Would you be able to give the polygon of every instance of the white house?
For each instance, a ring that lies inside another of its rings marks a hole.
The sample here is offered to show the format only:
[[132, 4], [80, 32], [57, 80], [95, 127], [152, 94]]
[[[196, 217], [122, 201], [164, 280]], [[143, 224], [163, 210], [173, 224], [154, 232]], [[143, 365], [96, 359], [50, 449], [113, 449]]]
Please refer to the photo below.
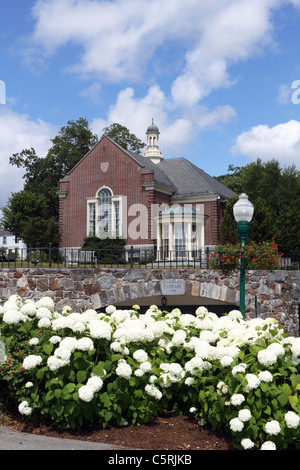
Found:
[[13, 254], [13, 258], [16, 252], [18, 255], [19, 259], [23, 259], [26, 258], [27, 252], [27, 248], [23, 241], [10, 232], [6, 230], [0, 230], [0, 253], [5, 255], [6, 257], [9, 253]]

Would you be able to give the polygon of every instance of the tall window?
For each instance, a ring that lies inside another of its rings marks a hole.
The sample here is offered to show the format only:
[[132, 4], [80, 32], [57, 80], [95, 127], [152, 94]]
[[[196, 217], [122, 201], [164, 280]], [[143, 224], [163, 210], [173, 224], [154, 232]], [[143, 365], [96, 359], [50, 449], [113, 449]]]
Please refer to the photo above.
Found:
[[169, 256], [169, 225], [165, 225], [167, 224], [163, 225], [162, 226], [162, 259], [167, 259]]
[[95, 203], [90, 203], [89, 206], [89, 236], [95, 236], [96, 232], [96, 207]]
[[186, 255], [186, 240], [185, 229], [185, 225], [181, 223], [175, 223], [175, 246], [176, 256], [181, 257], [185, 257]]
[[102, 188], [97, 193], [95, 197], [87, 197], [87, 236], [96, 236], [100, 238], [107, 238], [122, 237], [122, 195], [113, 195], [112, 191], [108, 188]]
[[114, 228], [115, 234], [116, 236], [120, 236], [121, 232], [120, 227], [120, 201], [114, 201], [114, 215], [115, 215], [114, 219], [114, 223], [115, 227]]
[[98, 225], [98, 229], [97, 231], [99, 236], [105, 238], [110, 236], [112, 229], [112, 195], [111, 191], [107, 188], [102, 188], [98, 193], [98, 215], [97, 219]]

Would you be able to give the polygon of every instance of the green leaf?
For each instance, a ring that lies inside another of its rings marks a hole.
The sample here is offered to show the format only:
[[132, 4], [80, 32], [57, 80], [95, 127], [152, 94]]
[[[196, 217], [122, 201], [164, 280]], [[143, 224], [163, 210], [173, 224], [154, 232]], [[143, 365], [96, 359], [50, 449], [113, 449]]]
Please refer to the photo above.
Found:
[[102, 362], [103, 363], [99, 363], [93, 368], [92, 372], [94, 376], [95, 375], [98, 376], [103, 377], [104, 373], [104, 363]]
[[52, 390], [49, 390], [45, 396], [44, 400], [47, 402], [52, 400], [54, 396], [54, 394]]
[[36, 373], [36, 377], [40, 380], [42, 380], [46, 371], [47, 369], [48, 371], [48, 367], [45, 367], [38, 369]]
[[277, 397], [279, 403], [283, 408], [289, 401], [289, 400], [287, 396], [283, 393], [281, 394]]
[[289, 402], [293, 409], [296, 409], [298, 404], [298, 396], [296, 395], [292, 395], [294, 396], [289, 396]]
[[282, 385], [282, 390], [283, 394], [287, 396], [287, 397], [291, 395], [292, 393], [291, 389], [289, 385], [285, 383], [285, 384]]
[[93, 363], [90, 362], [85, 359], [84, 357], [80, 356], [75, 359], [74, 364], [75, 368], [79, 370], [87, 370]]
[[56, 389], [54, 392], [54, 394], [55, 398], [59, 399], [60, 398], [62, 394], [62, 390], [60, 389]]
[[53, 344], [51, 343], [47, 344], [46, 343], [43, 347], [43, 351], [49, 356], [50, 356], [53, 350]]
[[83, 383], [85, 382], [87, 378], [87, 374], [86, 371], [82, 370], [79, 370], [76, 375], [77, 381], [79, 383]]

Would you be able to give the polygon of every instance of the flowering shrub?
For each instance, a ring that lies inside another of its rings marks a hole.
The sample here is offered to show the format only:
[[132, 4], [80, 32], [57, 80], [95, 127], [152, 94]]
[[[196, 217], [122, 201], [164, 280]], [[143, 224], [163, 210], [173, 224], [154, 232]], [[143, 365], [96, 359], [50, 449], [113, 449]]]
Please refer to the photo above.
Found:
[[282, 255], [278, 251], [278, 246], [273, 238], [271, 242], [267, 242], [257, 243], [251, 242], [247, 244], [241, 249], [240, 244], [231, 245], [233, 244], [220, 245], [215, 248], [214, 252], [211, 253], [208, 261], [210, 269], [219, 269], [228, 274], [239, 269], [241, 257], [243, 260], [245, 269], [254, 270], [260, 269], [261, 270], [267, 270], [271, 271], [278, 268]]
[[300, 445], [300, 405], [299, 401], [300, 379], [300, 338], [286, 336], [283, 327], [271, 318], [245, 320], [239, 311], [234, 310], [220, 318], [203, 307], [198, 308], [195, 315], [185, 314], [176, 308], [169, 314], [152, 305], [145, 314], [138, 314], [138, 307], [122, 311], [110, 305], [103, 314], [91, 309], [79, 314], [67, 307], [58, 313], [51, 298], [45, 297], [36, 302], [30, 300], [23, 302], [19, 296], [11, 296], [0, 308], [0, 340], [5, 343], [6, 357], [0, 367], [0, 386], [2, 402], [14, 404], [21, 414], [34, 422], [43, 421], [63, 429], [67, 427], [76, 428], [88, 423], [119, 426], [148, 422], [167, 410], [180, 414], [193, 413], [201, 425], [206, 422], [215, 430], [233, 434], [239, 449], [277, 449]]

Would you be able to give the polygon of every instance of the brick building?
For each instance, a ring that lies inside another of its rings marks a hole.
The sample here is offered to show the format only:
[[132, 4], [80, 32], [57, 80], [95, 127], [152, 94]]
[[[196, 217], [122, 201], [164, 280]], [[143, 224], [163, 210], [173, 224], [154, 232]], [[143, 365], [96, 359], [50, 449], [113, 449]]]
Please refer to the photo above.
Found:
[[220, 242], [219, 226], [226, 203], [235, 194], [221, 183], [184, 158], [164, 159], [159, 144], [159, 130], [153, 122], [146, 131], [147, 139], [144, 156], [125, 150], [104, 134], [98, 142], [60, 182], [59, 192], [60, 210], [60, 229], [62, 236], [61, 248], [81, 248], [85, 236], [94, 235], [101, 237], [125, 237], [127, 246], [142, 250], [157, 247], [159, 257], [170, 258], [175, 251], [182, 256], [186, 256], [187, 251], [203, 249], [208, 246], [214, 246]]

